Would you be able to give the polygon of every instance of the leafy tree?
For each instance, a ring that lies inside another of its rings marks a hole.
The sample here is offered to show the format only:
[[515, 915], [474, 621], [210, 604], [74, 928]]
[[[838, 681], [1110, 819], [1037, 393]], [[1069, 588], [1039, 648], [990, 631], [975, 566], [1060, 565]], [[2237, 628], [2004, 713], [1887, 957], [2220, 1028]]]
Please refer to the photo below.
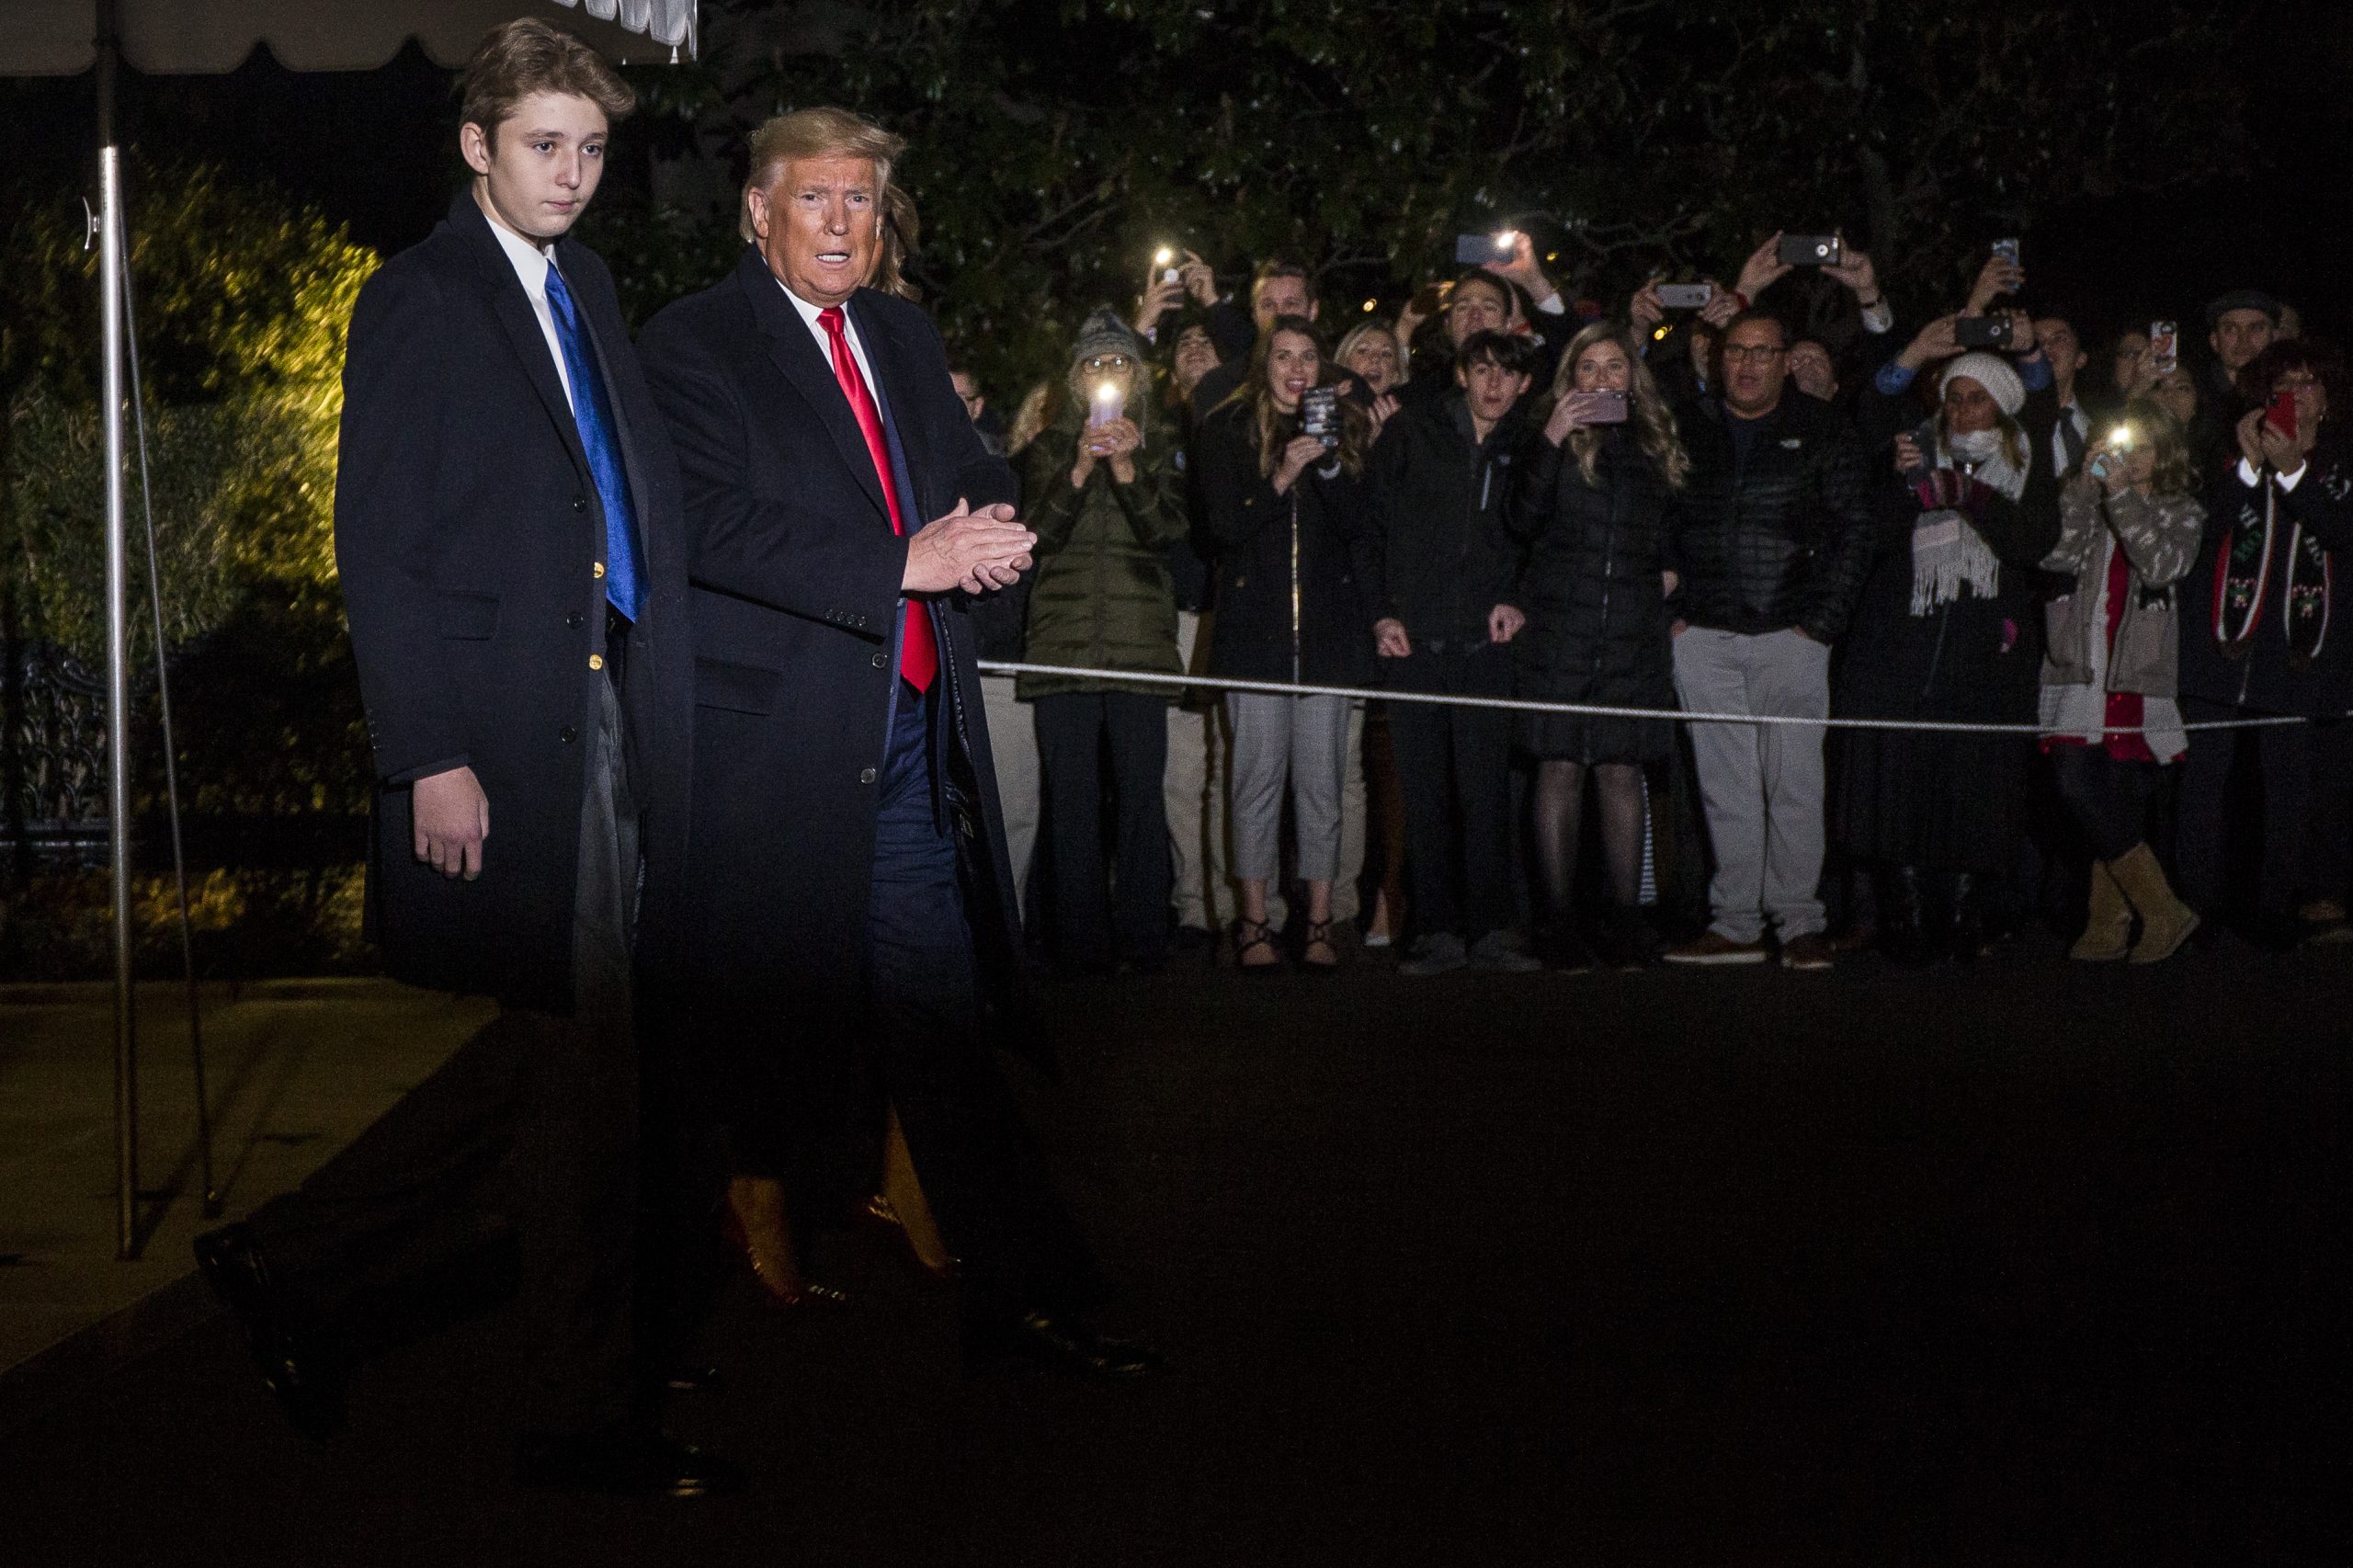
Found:
[[[1876, 250], [1893, 284], [1943, 298], [1988, 238], [2026, 230], [2038, 213], [2080, 197], [2177, 189], [2246, 166], [2245, 83], [2212, 63], [2232, 54], [2243, 21], [2225, 8], [2183, 0], [2081, 0], [2029, 11], [1914, 0], [1607, 0], [1594, 5], [1500, 0], [813, 0], [798, 5], [704, 0], [704, 60], [691, 71], [642, 73], [657, 138], [675, 158], [726, 156], [765, 114], [824, 101], [862, 108], [911, 138], [904, 176], [926, 221], [916, 276], [995, 380], [1039, 372], [1089, 303], [1131, 297], [1157, 243], [1188, 244], [1236, 278], [1252, 257], [1285, 252], [1314, 265], [1331, 299], [1392, 298], [1447, 267], [1451, 234], [1513, 222], [1538, 234], [1566, 282], [1614, 300], [1655, 267], [1728, 272], [1763, 232], [1838, 226]], [[732, 200], [702, 215], [710, 250], [723, 255]]]

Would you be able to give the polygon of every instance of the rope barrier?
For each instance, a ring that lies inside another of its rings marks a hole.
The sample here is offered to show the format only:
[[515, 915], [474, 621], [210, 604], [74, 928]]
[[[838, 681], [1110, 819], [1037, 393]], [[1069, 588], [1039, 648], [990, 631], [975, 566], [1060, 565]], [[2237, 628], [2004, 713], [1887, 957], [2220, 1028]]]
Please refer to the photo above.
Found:
[[[983, 659], [979, 665], [984, 674], [1052, 676], [1180, 688], [1200, 687], [1272, 695], [1343, 697], [1347, 699], [1498, 709], [1508, 710], [1692, 722], [2048, 737], [2081, 736], [2082, 731], [2031, 724], [1725, 713], [1694, 713], [1679, 710], [1559, 702], [1186, 675], [1175, 675]], [[2310, 723], [2305, 715], [2279, 715], [2183, 723], [2177, 726], [2108, 727], [2105, 735], [2221, 731]]]

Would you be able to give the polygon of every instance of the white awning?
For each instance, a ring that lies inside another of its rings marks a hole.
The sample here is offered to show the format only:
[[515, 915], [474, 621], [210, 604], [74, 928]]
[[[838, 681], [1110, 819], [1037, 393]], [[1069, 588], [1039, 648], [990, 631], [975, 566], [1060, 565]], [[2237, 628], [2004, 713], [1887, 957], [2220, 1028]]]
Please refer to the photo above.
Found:
[[[238, 67], [263, 43], [281, 65], [297, 72], [368, 70], [382, 66], [413, 37], [438, 64], [461, 66], [490, 27], [519, 16], [537, 15], [560, 23], [619, 62], [656, 62], [694, 54], [697, 41], [697, 0], [117, 0], [122, 57], [132, 69], [151, 74], [225, 73]], [[0, 0], [0, 74], [76, 74], [94, 67], [97, 0]]]

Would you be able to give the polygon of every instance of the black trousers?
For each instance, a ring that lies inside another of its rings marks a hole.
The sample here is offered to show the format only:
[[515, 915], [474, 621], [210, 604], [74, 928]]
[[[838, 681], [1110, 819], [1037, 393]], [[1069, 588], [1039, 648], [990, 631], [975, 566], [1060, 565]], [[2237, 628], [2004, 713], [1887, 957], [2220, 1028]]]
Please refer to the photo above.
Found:
[[937, 806], [932, 751], [939, 729], [925, 716], [926, 701], [902, 687], [878, 818], [869, 916], [870, 1041], [881, 1088], [898, 1112], [915, 1170], [949, 1248], [963, 1261], [968, 1309], [985, 1313], [1080, 1307], [1097, 1293], [1095, 1268], [1077, 1226], [1051, 1184], [1042, 1149], [1020, 1115], [978, 1028], [981, 1003], [974, 946], [952, 816], [966, 806], [950, 796], [947, 821]]
[[[1165, 956], [1172, 872], [1165, 794], [1168, 703], [1161, 698], [1121, 692], [1056, 694], [1034, 701], [1052, 875], [1054, 920], [1061, 957], [1073, 963], [1101, 964], [1112, 959], [1114, 944], [1129, 959], [1153, 964]], [[1108, 744], [1115, 805], [1113, 887], [1107, 887], [1101, 817], [1104, 752]]]
[[[637, 1329], [640, 1066], [630, 965], [640, 836], [617, 692], [609, 681], [584, 807], [574, 934], [576, 1011], [570, 1016], [508, 1008], [301, 1188], [267, 1202], [248, 1221], [281, 1287], [326, 1329], [349, 1329], [357, 1346], [477, 1306], [511, 1282], [529, 1346], [516, 1424], [532, 1431], [575, 1436], [652, 1416], [652, 1379], [642, 1374]], [[498, 1243], [516, 1248], [515, 1274], [467, 1266]]]
[[[2232, 771], [2243, 749], [2252, 751], [2258, 767], [2261, 831], [2256, 911], [2266, 917], [2291, 914], [2304, 877], [2313, 766], [2313, 726], [2297, 723], [2238, 731], [2211, 731], [2192, 734], [2182, 773], [2177, 818], [2177, 866], [2181, 896], [2202, 914], [2212, 915], [2222, 907], [2232, 824], [2227, 807]], [[2187, 697], [2181, 701], [2185, 722], [2197, 722], [2260, 716], [2234, 706]]]
[[[1472, 937], [1512, 925], [1515, 912], [1510, 869], [1510, 756], [1512, 716], [1508, 710], [1400, 701], [1391, 705], [1392, 739], [1405, 820], [1407, 885], [1412, 922], [1417, 936], [1453, 931]], [[1390, 687], [1397, 690], [1499, 697], [1512, 689], [1507, 647], [1482, 642], [1469, 645], [1423, 644], [1407, 658], [1383, 661]]]
[[2345, 903], [2353, 888], [2353, 720], [2337, 719], [2314, 722], [2313, 728], [2313, 763], [2307, 893]]
[[2163, 778], [2162, 766], [2156, 762], [2118, 759], [2102, 747], [2070, 745], [2054, 746], [2049, 753], [2056, 785], [2072, 815], [2086, 833], [2098, 859], [2115, 861], [2148, 839], [2149, 809]]

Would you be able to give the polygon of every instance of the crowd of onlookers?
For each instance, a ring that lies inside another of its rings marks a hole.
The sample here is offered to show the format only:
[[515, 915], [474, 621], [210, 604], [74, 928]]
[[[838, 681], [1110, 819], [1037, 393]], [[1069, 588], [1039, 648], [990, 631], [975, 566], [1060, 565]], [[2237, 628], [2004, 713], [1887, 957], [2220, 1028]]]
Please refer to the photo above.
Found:
[[[1267, 261], [1235, 295], [1194, 255], [1165, 258], [1132, 311], [1098, 308], [1076, 328], [1065, 376], [1032, 390], [1008, 419], [959, 370], [973, 419], [1020, 472], [1037, 568], [980, 608], [984, 658], [1112, 673], [991, 676], [988, 718], [1031, 938], [1066, 969], [1157, 968], [1174, 943], [1229, 949], [1242, 969], [1330, 971], [1354, 945], [1398, 948], [1403, 972], [1765, 961], [1816, 971], [1867, 945], [1904, 960], [1982, 954], [2039, 920], [2061, 926], [2078, 959], [2156, 961], [2229, 926], [2266, 945], [2353, 939], [2353, 636], [2329, 636], [2335, 559], [2353, 548], [2353, 471], [2330, 414], [2340, 366], [2278, 300], [2246, 290], [2093, 347], [2072, 310], [2028, 292], [2015, 242], [1996, 243], [1957, 309], [1900, 322], [1864, 253], [1777, 233], [1745, 259], [1733, 284], [1648, 282], [1615, 314], [1564, 299], [1523, 233], [1389, 321], [1367, 312], [1335, 338], [1306, 268]], [[1570, 713], [1227, 689], [1236, 679], [1756, 717], [1762, 723]], [[1198, 687], [1120, 680], [1120, 673], [1200, 678]], [[1885, 722], [1825, 732], [1824, 717]]]

